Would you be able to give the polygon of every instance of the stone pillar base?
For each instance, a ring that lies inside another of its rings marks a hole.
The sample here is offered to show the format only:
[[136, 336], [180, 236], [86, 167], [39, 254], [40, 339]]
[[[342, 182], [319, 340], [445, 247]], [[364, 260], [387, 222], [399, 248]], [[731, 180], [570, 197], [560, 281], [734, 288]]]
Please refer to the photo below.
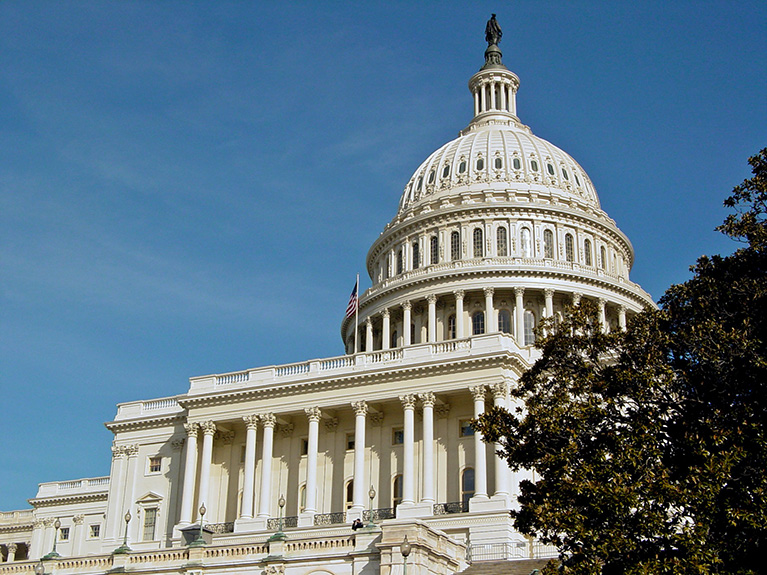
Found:
[[433, 503], [426, 503], [422, 502], [409, 505], [405, 505], [401, 504], [396, 507], [396, 519], [407, 518], [413, 518], [433, 516]]
[[346, 522], [349, 523], [353, 522], [354, 520], [358, 518], [362, 521], [363, 507], [356, 508], [358, 507], [352, 507], [346, 511]]
[[298, 519], [298, 527], [314, 527], [314, 517], [317, 512], [311, 511], [305, 511], [300, 513]]
[[469, 512], [475, 512], [492, 511], [509, 510], [509, 504], [507, 499], [483, 498], [472, 497], [469, 501]]
[[248, 517], [242, 517], [235, 520], [234, 525], [234, 533], [250, 532], [262, 530], [265, 528], [265, 522], [263, 521], [259, 522], [258, 518]]

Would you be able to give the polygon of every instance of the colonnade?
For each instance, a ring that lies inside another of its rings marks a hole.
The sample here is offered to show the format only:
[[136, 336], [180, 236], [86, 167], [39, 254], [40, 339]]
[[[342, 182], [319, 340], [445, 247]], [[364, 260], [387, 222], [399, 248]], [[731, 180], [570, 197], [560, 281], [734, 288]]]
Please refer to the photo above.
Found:
[[[397, 307], [402, 309], [402, 342], [404, 346], [413, 344], [410, 327], [412, 322], [413, 301], [407, 300], [396, 306], [392, 306], [365, 318], [362, 322], [364, 333], [365, 351], [374, 350], [374, 319], [380, 315], [381, 337], [381, 350], [391, 349], [392, 319], [393, 312]], [[464, 304], [466, 296], [466, 290], [457, 290], [447, 294], [428, 294], [424, 299], [427, 304], [426, 325], [427, 343], [438, 342], [437, 303], [440, 297], [453, 298], [455, 309], [455, 338], [460, 339], [471, 334], [471, 326], [465, 326]], [[514, 298], [513, 313], [513, 334], [519, 346], [524, 347], [524, 312], [527, 308], [524, 301], [526, 289], [520, 286], [511, 288]], [[482, 291], [484, 297], [485, 333], [499, 332], [498, 315], [500, 309], [495, 306], [495, 288], [486, 286]], [[547, 318], [554, 316], [554, 302], [555, 290], [547, 288], [539, 291], [543, 293], [543, 306], [535, 316]], [[597, 303], [599, 308], [600, 320], [603, 330], [608, 331], [607, 302], [606, 298], [597, 298]], [[627, 308], [623, 305], [615, 306], [619, 330], [625, 330], [627, 319]], [[573, 305], [578, 305], [583, 296], [580, 292], [568, 293]], [[445, 333], [445, 340], [450, 339]]]
[[[397, 513], [417, 506], [417, 515], [431, 515], [436, 499], [435, 406], [444, 405], [433, 392], [403, 394], [397, 398], [403, 410], [403, 434], [401, 467], [402, 497]], [[272, 515], [274, 432], [278, 418], [275, 413], [245, 415], [242, 419], [246, 429], [242, 494], [242, 503], [237, 520], [267, 519]], [[209, 507], [214, 504], [209, 492], [213, 445], [217, 425], [213, 420], [186, 424], [185, 463], [179, 526], [190, 525], [195, 514], [194, 500]], [[354, 412], [353, 493], [349, 514], [359, 517], [368, 504], [368, 485], [378, 486], [375, 478], [369, 476], [372, 470], [366, 470], [366, 432], [371, 418], [380, 421], [380, 413], [375, 406], [365, 401], [355, 401], [347, 404]], [[318, 484], [319, 424], [322, 419], [333, 420], [332, 412], [316, 406], [303, 409], [308, 423], [305, 476], [305, 502], [301, 517], [308, 517], [307, 525], [311, 525], [313, 516], [320, 511], [317, 500]], [[481, 434], [474, 433], [474, 462], [466, 462], [475, 472], [475, 500], [488, 499], [488, 462]], [[480, 385], [470, 388], [474, 406], [473, 414], [475, 418], [485, 411], [485, 396], [490, 390], [495, 405], [508, 406], [508, 386], [504, 382], [490, 386]], [[495, 455], [495, 490], [493, 497], [509, 502], [509, 471], [506, 464]], [[422, 407], [421, 462], [417, 465], [415, 453], [416, 407]], [[261, 476], [256, 479], [257, 430], [259, 426], [263, 429], [261, 444]], [[420, 495], [415, 494], [417, 479], [422, 486]], [[256, 483], [259, 487], [256, 506]], [[202, 433], [202, 447], [198, 440]]]
[[474, 115], [489, 111], [504, 111], [516, 115], [515, 88], [509, 81], [504, 81], [499, 78], [484, 81], [475, 86], [473, 93], [474, 101]]

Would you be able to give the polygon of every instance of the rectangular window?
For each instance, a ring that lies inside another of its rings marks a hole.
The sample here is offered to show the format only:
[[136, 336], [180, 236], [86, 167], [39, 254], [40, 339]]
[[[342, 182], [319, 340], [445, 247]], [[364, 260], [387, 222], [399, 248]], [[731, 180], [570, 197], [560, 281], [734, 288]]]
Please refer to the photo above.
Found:
[[91, 524], [89, 527], [89, 537], [92, 538], [99, 538], [100, 536], [100, 524]]
[[68, 527], [61, 527], [59, 531], [59, 537], [58, 537], [60, 541], [67, 541], [69, 540], [70, 528]]
[[155, 536], [155, 528], [157, 516], [157, 508], [149, 508], [144, 510], [144, 517], [143, 532], [142, 541], [150, 541], [154, 540]]
[[404, 444], [404, 430], [400, 428], [392, 430], [392, 445], [400, 445]]
[[302, 438], [301, 441], [301, 456], [308, 455], [308, 438]]
[[354, 450], [355, 446], [355, 437], [353, 433], [347, 433], [346, 436], [346, 449], [349, 450]]
[[158, 456], [156, 457], [150, 457], [149, 460], [148, 469], [149, 473], [157, 473], [161, 472], [162, 468], [162, 458]]
[[463, 419], [459, 421], [460, 430], [459, 433], [460, 437], [467, 437], [474, 436], [475, 432], [473, 428], [470, 425], [471, 419]]

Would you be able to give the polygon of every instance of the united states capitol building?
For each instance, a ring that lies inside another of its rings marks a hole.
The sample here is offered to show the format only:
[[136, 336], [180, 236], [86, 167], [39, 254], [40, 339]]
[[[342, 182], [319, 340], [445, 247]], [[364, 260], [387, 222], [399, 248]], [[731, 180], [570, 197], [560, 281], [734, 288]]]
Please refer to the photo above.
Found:
[[[634, 257], [632, 244], [604, 211], [590, 178], [569, 154], [535, 135], [520, 121], [516, 104], [519, 78], [502, 63], [499, 29], [493, 18], [489, 23], [484, 65], [469, 80], [471, 120], [455, 139], [438, 148], [416, 168], [398, 201], [391, 195], [392, 218], [368, 252], [366, 266], [373, 286], [359, 295], [358, 312], [346, 315], [340, 327], [343, 355], [277, 365], [192, 377], [187, 391], [180, 395], [119, 404], [114, 419], [105, 425], [114, 433], [110, 476], [42, 483], [28, 510], [0, 512], [0, 575], [30, 573], [76, 574], [135, 573], [338, 575], [403, 573], [445, 575], [455, 574], [489, 559], [534, 567], [535, 560], [555, 556], [556, 550], [517, 533], [511, 519], [520, 481], [531, 474], [513, 472], [468, 424], [490, 404], [512, 407], [509, 391], [536, 359], [533, 329], [541, 318], [559, 316], [567, 306], [586, 300], [597, 302], [604, 330], [620, 330], [630, 317], [654, 302], [629, 276]], [[358, 517], [364, 526], [353, 531], [349, 525]]]

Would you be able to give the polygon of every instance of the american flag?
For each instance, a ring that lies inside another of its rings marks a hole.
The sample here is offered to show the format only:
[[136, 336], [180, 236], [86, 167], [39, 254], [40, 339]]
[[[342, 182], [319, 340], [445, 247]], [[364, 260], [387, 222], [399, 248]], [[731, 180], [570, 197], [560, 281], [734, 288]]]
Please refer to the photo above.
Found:
[[346, 317], [349, 318], [355, 315], [358, 307], [358, 283], [359, 281], [358, 278], [351, 293], [349, 301], [346, 312]]

